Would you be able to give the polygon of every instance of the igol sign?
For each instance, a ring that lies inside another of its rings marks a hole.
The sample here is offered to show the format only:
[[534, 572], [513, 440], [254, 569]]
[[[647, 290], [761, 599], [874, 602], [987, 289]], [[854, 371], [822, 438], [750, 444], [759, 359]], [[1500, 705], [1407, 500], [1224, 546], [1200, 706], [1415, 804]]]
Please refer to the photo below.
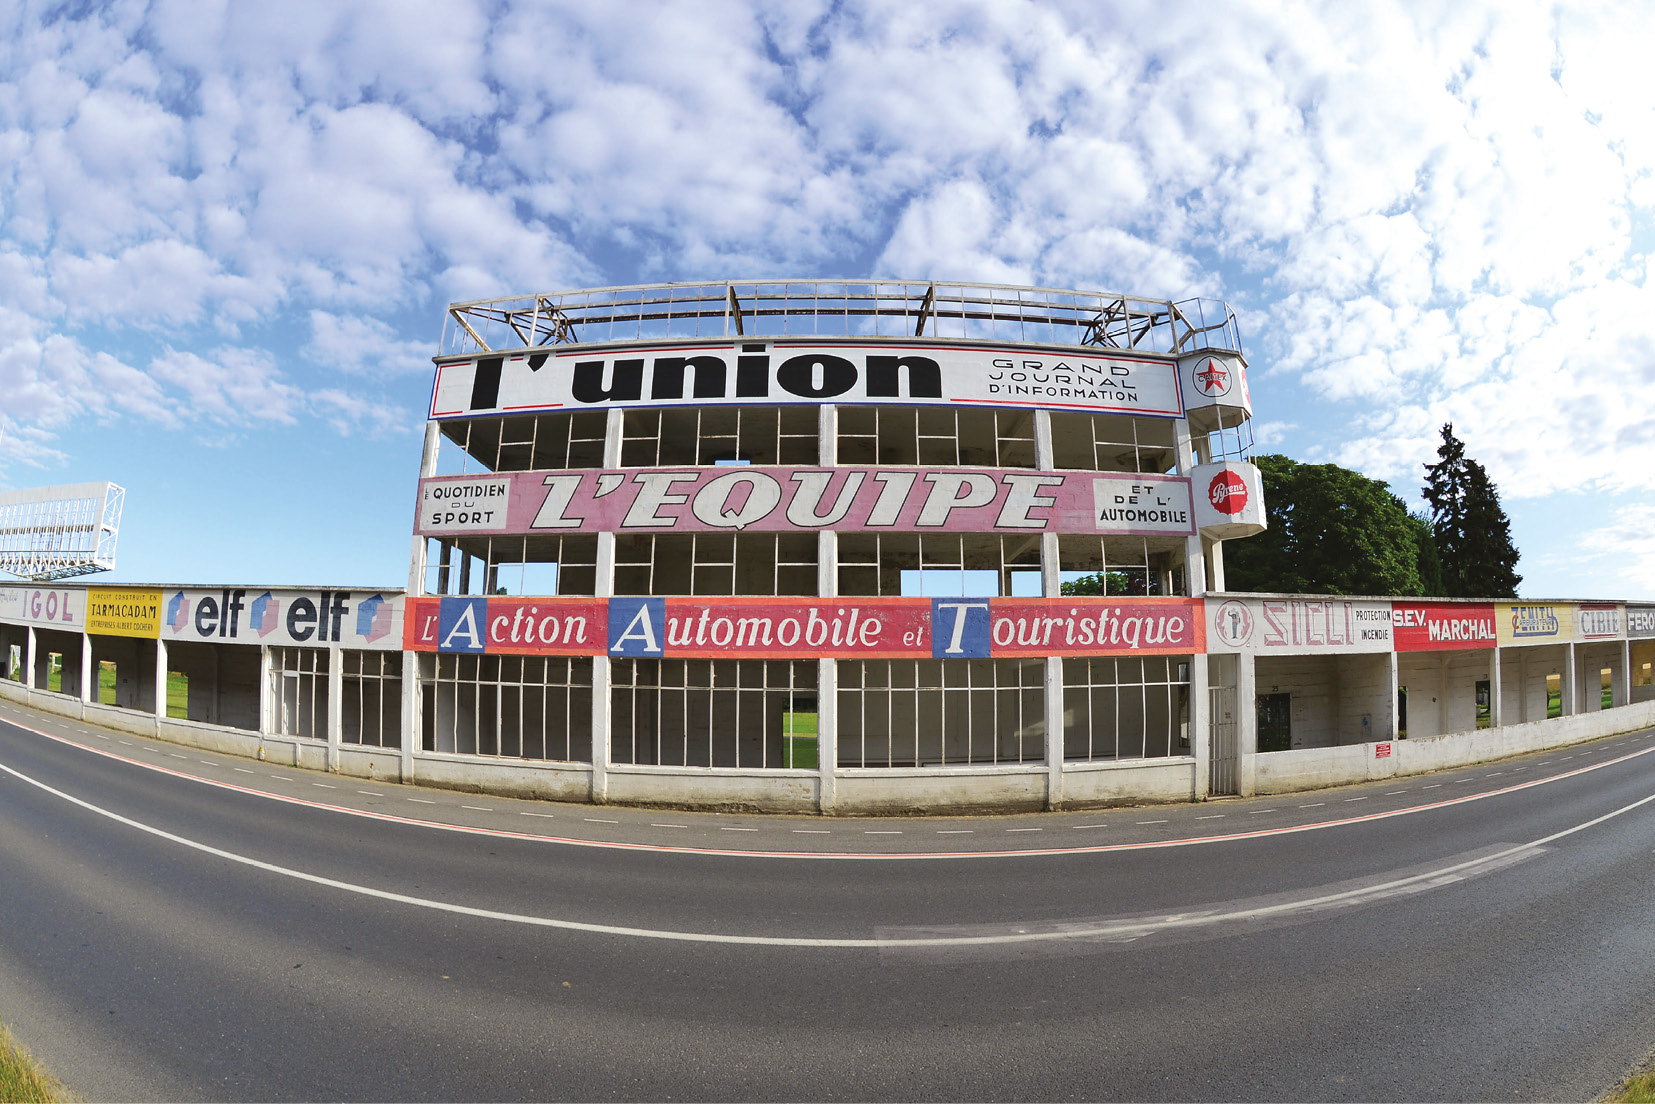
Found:
[[914, 343], [875, 345], [792, 341], [698, 344], [491, 355], [439, 364], [429, 414], [435, 419], [566, 409], [795, 402], [975, 404], [1123, 412], [1170, 417], [1184, 414], [1175, 362], [1109, 352]]
[[415, 530], [417, 534], [642, 531], [792, 530], [1110, 533], [1188, 535], [1194, 531], [1188, 479], [1167, 476], [987, 469], [738, 467], [734, 468], [640, 469], [431, 478], [422, 481]]

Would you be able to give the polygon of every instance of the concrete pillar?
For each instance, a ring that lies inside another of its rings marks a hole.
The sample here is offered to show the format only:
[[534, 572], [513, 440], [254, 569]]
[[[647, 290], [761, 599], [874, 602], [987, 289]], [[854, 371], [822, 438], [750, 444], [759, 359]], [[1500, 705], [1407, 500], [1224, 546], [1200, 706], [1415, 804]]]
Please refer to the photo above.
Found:
[[1255, 654], [1243, 652], [1236, 656], [1236, 714], [1238, 757], [1238, 791], [1243, 797], [1254, 793], [1257, 749], [1257, 706]]
[[1494, 728], [1502, 727], [1502, 652], [1498, 646], [1491, 649], [1490, 672], [1490, 725]]
[[833, 813], [837, 804], [837, 719], [838, 715], [837, 680], [837, 660], [825, 658], [818, 660], [818, 685], [817, 692], [819, 783], [818, 809], [823, 813]]
[[167, 645], [165, 640], [157, 639], [156, 644], [154, 679], [154, 714], [159, 721], [167, 718], [167, 678], [168, 670]]
[[[407, 595], [418, 596], [424, 594], [428, 539], [415, 534], [412, 538]], [[436, 421], [428, 421], [425, 431], [420, 472], [420, 478], [428, 478], [436, 474], [441, 429]]]
[[1438, 653], [1437, 682], [1437, 708], [1436, 735], [1446, 734], [1449, 730], [1449, 666], [1452, 652]]
[[[606, 803], [608, 795], [608, 768], [611, 756], [611, 724], [612, 712], [610, 659], [607, 654], [594, 657], [592, 667], [592, 748], [591, 801], [598, 804]], [[615, 536], [613, 532], [604, 532], [597, 535], [597, 559], [594, 595], [600, 598], [612, 597], [614, 592]], [[606, 418], [604, 464], [607, 469], [620, 467], [625, 413], [619, 409], [609, 409]]]
[[1577, 670], [1576, 645], [1568, 642], [1565, 646], [1565, 669], [1560, 683], [1561, 699], [1561, 711], [1563, 716], [1572, 716], [1578, 712], [1579, 682], [1579, 674]]
[[1208, 582], [1208, 591], [1223, 592], [1226, 588], [1222, 548], [1223, 541], [1201, 538]]
[[259, 698], [259, 722], [258, 729], [261, 734], [272, 732], [272, 675], [273, 667], [269, 645], [262, 645], [260, 649]]
[[1063, 803], [1064, 731], [1064, 685], [1063, 662], [1061, 657], [1050, 656], [1045, 658], [1044, 693], [1045, 750], [1048, 780], [1046, 807], [1051, 810], [1061, 809]]
[[414, 754], [422, 739], [422, 688], [420, 678], [420, 654], [405, 650], [402, 655], [401, 709], [402, 713], [402, 736], [400, 750], [400, 770], [399, 781], [406, 785], [414, 780]]
[[1192, 800], [1201, 800], [1210, 794], [1211, 784], [1210, 780], [1211, 762], [1210, 704], [1208, 658], [1204, 652], [1191, 655], [1189, 695], [1189, 718], [1191, 751], [1195, 760], [1195, 784]]
[[83, 705], [97, 700], [97, 689], [100, 682], [98, 669], [94, 663], [91, 636], [86, 633], [81, 633], [81, 664], [80, 699]]
[[336, 647], [327, 648], [328, 663], [327, 684], [326, 732], [327, 751], [326, 756], [327, 770], [337, 773], [340, 766], [340, 749], [342, 742], [343, 692], [343, 649]]
[[1038, 408], [1034, 413], [1034, 437], [1036, 468], [1043, 471], [1055, 470], [1055, 458], [1050, 417], [1050, 411]]
[[1047, 598], [1061, 597], [1061, 569], [1059, 537], [1056, 533], [1042, 533], [1041, 538], [1041, 573], [1042, 595]]
[[1204, 546], [1206, 542], [1199, 535], [1191, 535], [1185, 539], [1186, 559], [1186, 578], [1189, 596], [1194, 597], [1202, 597], [1209, 592]]
[[1399, 686], [1400, 678], [1398, 653], [1393, 650], [1388, 655], [1388, 678], [1390, 693], [1390, 714], [1387, 739], [1394, 741], [1400, 739], [1400, 701]]
[[1613, 700], [1615, 706], [1620, 707], [1631, 703], [1632, 670], [1631, 657], [1631, 641], [1629, 639], [1621, 641], [1621, 650], [1620, 683]]
[[24, 674], [23, 683], [31, 690], [44, 687], [44, 681], [37, 681], [38, 640], [36, 631], [33, 626], [27, 626], [26, 631], [26, 640], [24, 660]]

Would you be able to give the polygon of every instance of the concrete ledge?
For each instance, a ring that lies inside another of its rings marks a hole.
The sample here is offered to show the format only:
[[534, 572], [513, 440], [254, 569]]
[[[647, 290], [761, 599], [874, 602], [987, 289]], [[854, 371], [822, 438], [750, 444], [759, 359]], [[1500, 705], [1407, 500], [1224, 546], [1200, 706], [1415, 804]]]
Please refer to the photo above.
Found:
[[994, 768], [854, 768], [836, 775], [835, 815], [896, 813], [901, 814], [953, 814], [977, 812], [1039, 811], [1047, 807], [1047, 770], [1044, 764]]
[[662, 805], [717, 810], [812, 814], [818, 811], [818, 775], [813, 771], [740, 772], [710, 768], [611, 766], [607, 770], [607, 803], [619, 804]]
[[1182, 756], [1163, 759], [1121, 761], [1104, 763], [1084, 762], [1067, 763], [1063, 766], [1061, 807], [1068, 808], [1146, 803], [1188, 802], [1205, 787], [1197, 787], [1196, 762], [1192, 757]]
[[[496, 759], [488, 757], [454, 756], [415, 752], [412, 780], [417, 784], [518, 798], [586, 803], [591, 798], [591, 767], [587, 764]], [[386, 776], [393, 779], [400, 768], [400, 752], [390, 758], [397, 766], [387, 768]], [[352, 747], [351, 751], [361, 755], [363, 749]], [[344, 768], [343, 751], [341, 747], [341, 772]]]
[[1615, 734], [1655, 727], [1655, 700], [1607, 710], [1488, 729], [1393, 742], [1390, 757], [1376, 758], [1377, 743], [1266, 753], [1253, 755], [1253, 794], [1285, 793], [1431, 772], [1574, 744]]

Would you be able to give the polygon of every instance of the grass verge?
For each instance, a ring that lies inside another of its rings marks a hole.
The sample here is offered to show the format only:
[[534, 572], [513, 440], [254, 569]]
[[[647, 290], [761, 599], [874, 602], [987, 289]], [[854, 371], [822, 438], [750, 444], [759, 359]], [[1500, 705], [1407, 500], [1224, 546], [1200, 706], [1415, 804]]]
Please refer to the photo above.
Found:
[[58, 1102], [71, 1102], [77, 1099], [59, 1082], [46, 1072], [4, 1025], [0, 1023], [0, 1102], [28, 1102], [32, 1104], [54, 1104]]
[[1655, 1104], [1655, 1064], [1647, 1060], [1640, 1068], [1640, 1072], [1635, 1072], [1602, 1099], [1609, 1104]]

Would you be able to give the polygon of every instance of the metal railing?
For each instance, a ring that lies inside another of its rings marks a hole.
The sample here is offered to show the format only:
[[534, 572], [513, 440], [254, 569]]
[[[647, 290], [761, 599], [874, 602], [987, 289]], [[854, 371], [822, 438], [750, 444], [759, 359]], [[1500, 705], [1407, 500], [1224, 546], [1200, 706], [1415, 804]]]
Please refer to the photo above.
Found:
[[1242, 351], [1236, 317], [1224, 301], [1198, 298], [1176, 301], [1104, 293], [995, 284], [846, 280], [782, 280], [710, 283], [673, 283], [574, 290], [450, 304], [438, 357], [566, 344], [595, 344], [657, 340], [779, 337], [918, 338], [1103, 347], [1174, 355], [1210, 349]]

